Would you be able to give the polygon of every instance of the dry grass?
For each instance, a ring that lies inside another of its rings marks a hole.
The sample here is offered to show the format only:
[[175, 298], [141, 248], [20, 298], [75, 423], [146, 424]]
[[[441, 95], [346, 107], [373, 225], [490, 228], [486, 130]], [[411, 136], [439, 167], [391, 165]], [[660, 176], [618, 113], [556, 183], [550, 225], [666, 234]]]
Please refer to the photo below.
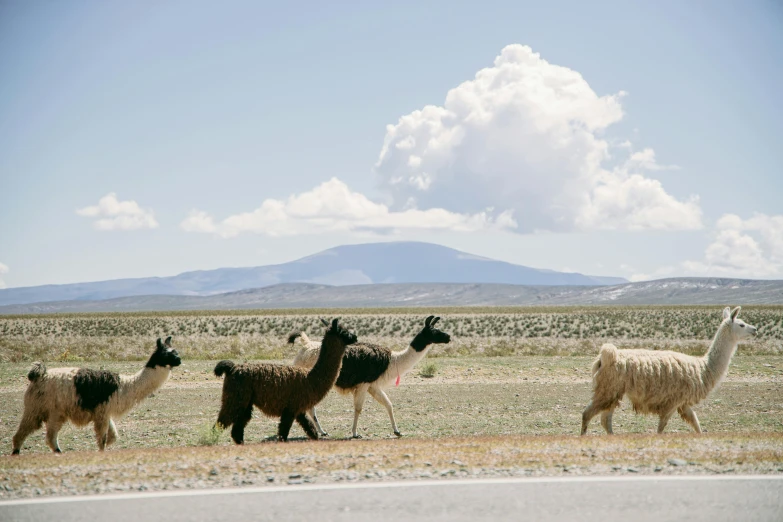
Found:
[[[545, 357], [517, 356], [492, 358], [478, 357], [439, 358], [437, 375], [426, 379], [413, 372], [403, 378], [400, 386], [389, 391], [400, 429], [406, 436], [428, 438], [460, 436], [531, 435], [578, 433], [581, 411], [590, 397], [589, 369], [592, 357]], [[212, 375], [213, 361], [185, 361], [163, 388], [117, 423], [120, 435], [116, 448], [203, 445], [203, 430], [214, 422], [219, 407], [221, 380]], [[707, 432], [783, 432], [783, 360], [772, 356], [736, 356], [725, 383], [696, 409], [703, 427]], [[0, 448], [9, 448], [22, 410], [22, 397], [26, 384], [27, 364], [0, 365], [0, 400], [4, 404], [0, 432]], [[350, 399], [333, 392], [319, 406], [319, 420], [335, 439], [349, 437], [354, 407]], [[393, 436], [385, 409], [369, 398], [360, 421], [360, 434], [377, 439]], [[634, 415], [626, 403], [615, 415], [615, 432], [652, 433], [657, 425], [656, 418]], [[93, 450], [95, 446], [92, 430], [67, 426], [61, 431], [60, 444], [64, 451]], [[257, 414], [246, 429], [246, 440], [251, 443], [264, 441], [276, 433], [276, 421]], [[48, 452], [41, 430], [28, 438], [23, 452]], [[108, 363], [99, 366], [124, 373], [134, 372], [142, 366], [138, 363]], [[690, 429], [678, 418], [672, 418], [668, 431], [687, 433]], [[295, 426], [291, 436], [302, 436], [301, 429]], [[591, 426], [591, 433], [599, 433], [597, 420]], [[229, 437], [222, 437], [220, 444], [230, 445]]]
[[[613, 342], [623, 347], [644, 347], [654, 349], [673, 349], [692, 354], [705, 352], [720, 320], [720, 307], [577, 307], [571, 308], [520, 308], [450, 309], [439, 311], [394, 310], [270, 311], [55, 315], [37, 316], [0, 316], [0, 363], [38, 360], [72, 362], [111, 360], [127, 361], [144, 359], [151, 350], [155, 338], [173, 335], [181, 352], [190, 359], [218, 359], [225, 358], [276, 359], [292, 357], [296, 349], [284, 343], [291, 331], [305, 330], [317, 338], [322, 333], [319, 318], [325, 315], [341, 317], [363, 340], [402, 349], [420, 329], [423, 317], [432, 312], [441, 313], [443, 329], [452, 334], [453, 343], [436, 347], [432, 352], [433, 356], [582, 355], [594, 354], [603, 342]], [[744, 345], [744, 353], [783, 354], [783, 306], [765, 306], [743, 310], [743, 319], [759, 328], [759, 337]]]
[[[717, 326], [719, 307], [593, 308], [441, 310], [443, 329], [451, 333], [454, 342], [433, 348], [428, 359], [389, 392], [404, 439], [393, 438], [385, 409], [369, 398], [360, 420], [360, 432], [368, 441], [348, 441], [353, 415], [352, 400], [332, 392], [319, 406], [319, 420], [335, 440], [275, 444], [276, 421], [257, 416], [248, 424], [245, 447], [234, 447], [226, 434], [211, 431], [219, 405], [221, 381], [212, 375], [215, 359], [292, 359], [297, 348], [283, 343], [288, 332], [299, 329], [320, 333], [316, 323], [320, 315], [341, 316], [363, 339], [395, 348], [404, 348], [430, 310], [288, 311], [0, 317], [0, 447], [10, 451], [11, 439], [20, 418], [29, 360], [43, 359], [51, 366], [85, 365], [134, 374], [151, 351], [156, 337], [172, 334], [184, 361], [161, 390], [117, 422], [120, 439], [106, 454], [98, 454], [91, 429], [64, 428], [59, 439], [65, 456], [51, 456], [40, 431], [28, 438], [21, 458], [0, 457], [0, 498], [39, 495], [315, 481], [410, 479], [432, 477], [599, 473], [783, 472], [783, 307], [756, 307], [743, 311], [744, 319], [760, 327], [761, 338], [741, 346], [723, 385], [696, 409], [707, 435], [695, 437], [679, 418], [672, 419], [664, 437], [654, 435], [657, 419], [634, 415], [626, 403], [614, 416], [616, 437], [596, 436], [602, 431], [595, 420], [587, 438], [578, 438], [582, 409], [590, 397], [589, 367], [602, 342], [611, 341], [622, 347], [640, 347], [704, 353]], [[686, 465], [669, 465], [669, 459], [682, 459]], [[304, 437], [299, 427], [294, 427], [292, 437]]]

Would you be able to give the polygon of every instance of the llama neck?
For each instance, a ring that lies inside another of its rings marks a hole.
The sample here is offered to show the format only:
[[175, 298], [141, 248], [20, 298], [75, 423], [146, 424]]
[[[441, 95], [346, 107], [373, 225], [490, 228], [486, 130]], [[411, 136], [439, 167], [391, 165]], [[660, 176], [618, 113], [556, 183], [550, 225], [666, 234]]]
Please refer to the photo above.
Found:
[[151, 368], [146, 367], [135, 374], [131, 376], [122, 375], [119, 389], [116, 394], [116, 406], [112, 409], [119, 415], [126, 412], [153, 393], [162, 386], [169, 376], [171, 369], [168, 367], [159, 367]]
[[720, 382], [721, 379], [726, 375], [728, 368], [737, 346], [737, 342], [731, 332], [731, 327], [726, 323], [722, 323], [717, 332], [709, 349], [704, 357], [705, 363], [705, 371], [710, 379], [706, 380], [710, 385], [710, 389]]
[[409, 372], [421, 359], [425, 357], [428, 351], [429, 347], [425, 348], [421, 351], [417, 351], [411, 346], [409, 346], [404, 350], [396, 352], [392, 352], [390, 366], [399, 376], [402, 376]]
[[315, 364], [309, 372], [307, 378], [314, 390], [321, 391], [325, 394], [330, 390], [336, 381], [342, 364], [342, 360], [345, 350], [345, 344], [339, 339], [326, 336], [323, 341], [318, 357]]

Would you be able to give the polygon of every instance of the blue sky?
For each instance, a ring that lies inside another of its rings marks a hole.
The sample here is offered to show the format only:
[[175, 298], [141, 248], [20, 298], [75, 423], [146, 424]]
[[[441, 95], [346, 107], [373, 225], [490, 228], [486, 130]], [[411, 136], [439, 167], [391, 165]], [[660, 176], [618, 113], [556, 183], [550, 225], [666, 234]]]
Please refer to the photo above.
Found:
[[783, 105], [779, 99], [783, 76], [783, 7], [777, 1], [735, 2], [413, 2], [274, 5], [257, 2], [10, 2], [0, 4], [0, 283], [9, 287], [181, 273], [188, 270], [281, 263], [339, 244], [391, 240], [425, 240], [528, 266], [641, 279], [683, 275], [783, 278]]

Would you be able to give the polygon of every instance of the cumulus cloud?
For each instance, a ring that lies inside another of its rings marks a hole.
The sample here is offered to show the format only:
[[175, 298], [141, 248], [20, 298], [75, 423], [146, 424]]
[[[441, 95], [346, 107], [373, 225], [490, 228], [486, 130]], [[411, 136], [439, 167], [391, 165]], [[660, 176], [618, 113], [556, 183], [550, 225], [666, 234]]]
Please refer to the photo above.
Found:
[[192, 210], [188, 216], [180, 225], [183, 230], [190, 232], [197, 232], [210, 233], [217, 232], [217, 227], [214, 222], [212, 217], [207, 212], [196, 210]]
[[154, 217], [154, 212], [150, 209], [143, 209], [134, 201], [119, 201], [115, 193], [110, 193], [100, 199], [97, 205], [85, 207], [76, 210], [77, 215], [90, 218], [96, 218], [93, 224], [96, 229], [105, 231], [116, 230], [126, 230], [151, 229], [159, 226]]
[[459, 231], [474, 231], [490, 229], [513, 229], [517, 226], [511, 211], [495, 213], [488, 209], [471, 214], [459, 214], [439, 208], [424, 210], [413, 208], [397, 211], [390, 210], [386, 205], [372, 201], [362, 194], [350, 190], [348, 186], [337, 178], [333, 178], [309, 191], [291, 196], [285, 200], [267, 199], [255, 210], [230, 216], [217, 223], [205, 212], [194, 209], [180, 225], [182, 229], [191, 232], [213, 233], [225, 237], [232, 237], [245, 232], [262, 234], [274, 237], [323, 232], [352, 231], [375, 233], [387, 233], [415, 229], [435, 229]]
[[768, 278], [783, 277], [783, 215], [769, 215], [756, 213], [752, 218], [744, 219], [734, 214], [726, 214], [717, 221], [713, 242], [706, 248], [704, 260], [686, 261], [683, 265], [686, 270], [698, 275], [708, 275], [732, 277], [753, 277]]
[[[1, 276], [9, 272], [9, 267], [6, 265], [0, 262], [0, 276]], [[0, 278], [0, 289], [5, 288], [6, 288], [6, 284], [2, 278]]]
[[[442, 106], [430, 105], [401, 117], [395, 125], [389, 125], [375, 170], [382, 188], [392, 196], [392, 211], [414, 202], [419, 208], [447, 208], [451, 211], [473, 213], [489, 207], [513, 210], [518, 232], [611, 229], [637, 230], [650, 229], [701, 229], [701, 210], [696, 196], [682, 201], [668, 193], [659, 181], [645, 176], [645, 172], [677, 167], [659, 165], [651, 148], [632, 153], [628, 140], [614, 146], [602, 137], [603, 130], [622, 119], [621, 92], [600, 97], [577, 71], [549, 63], [527, 46], [511, 45], [504, 48], [491, 67], [480, 70], [474, 77], [449, 91]], [[613, 168], [607, 167], [613, 150], [629, 156]]]
[[[626, 168], [636, 168], [646, 170], [678, 170], [680, 167], [676, 165], [662, 165], [657, 162], [654, 150], [650, 148], [646, 148], [631, 154], [626, 163]], [[630, 146], [630, 142], [626, 142], [620, 145], [625, 147], [626, 143]]]

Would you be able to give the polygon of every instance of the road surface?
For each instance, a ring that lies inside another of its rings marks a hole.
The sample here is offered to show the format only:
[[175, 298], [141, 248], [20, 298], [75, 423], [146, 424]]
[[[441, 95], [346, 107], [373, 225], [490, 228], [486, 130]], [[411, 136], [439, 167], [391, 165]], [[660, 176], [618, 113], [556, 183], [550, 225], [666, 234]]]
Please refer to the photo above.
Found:
[[285, 520], [402, 522], [535, 520], [542, 521], [599, 520], [603, 522], [634, 522], [674, 520], [701, 521], [783, 521], [783, 476], [768, 476], [632, 477], [543, 478], [434, 481], [332, 485], [316, 485], [142, 493], [133, 494], [32, 499], [0, 502], [0, 521], [41, 521], [74, 522], [85, 520], [112, 522], [165, 520], [169, 522], [188, 521], [280, 521]]

